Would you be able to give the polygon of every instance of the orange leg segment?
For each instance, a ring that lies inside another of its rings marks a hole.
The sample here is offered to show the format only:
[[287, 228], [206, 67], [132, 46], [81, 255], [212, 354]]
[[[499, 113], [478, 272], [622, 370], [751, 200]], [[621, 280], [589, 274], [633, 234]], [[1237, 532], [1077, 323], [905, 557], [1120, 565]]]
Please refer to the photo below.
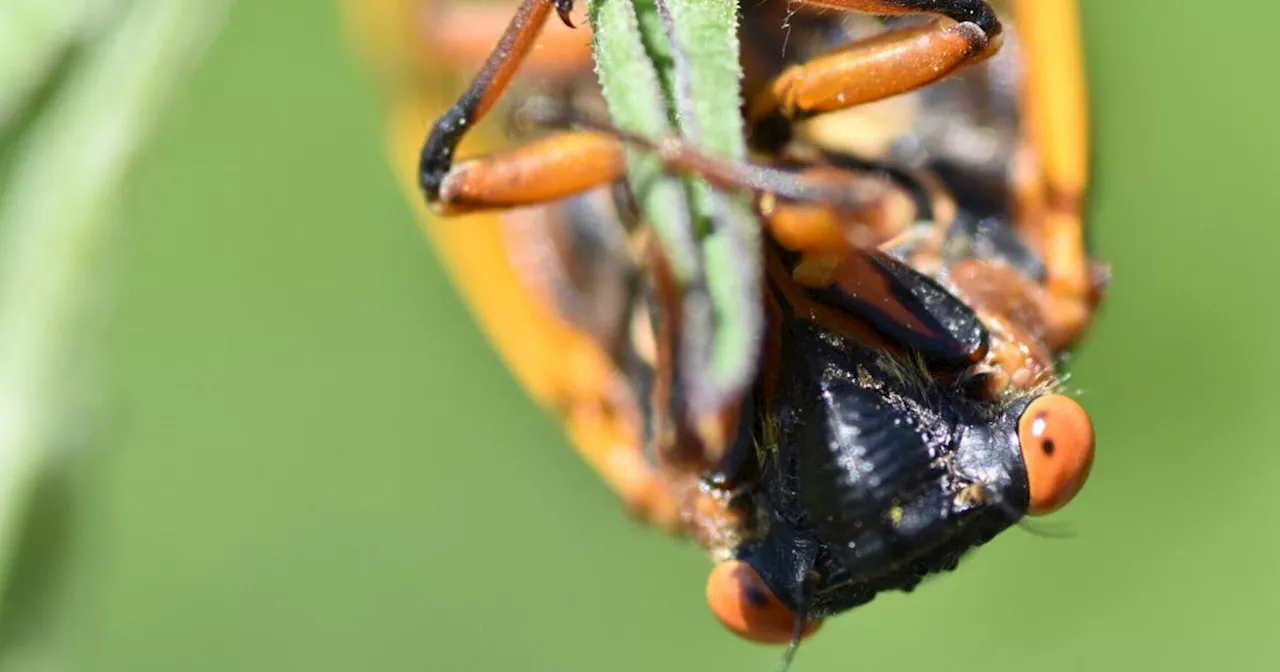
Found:
[[998, 50], [1003, 29], [993, 9], [983, 0], [798, 0], [801, 6], [885, 15], [938, 14], [945, 18], [921, 25], [891, 30], [871, 40], [862, 40], [807, 63], [787, 69], [753, 101], [748, 117], [753, 147], [775, 150], [785, 145], [791, 135], [791, 124], [815, 114], [840, 110], [910, 92], [937, 81], [963, 67], [981, 61]]
[[589, 131], [558, 133], [504, 152], [460, 163], [450, 169], [440, 184], [436, 207], [443, 214], [454, 214], [489, 209], [501, 209], [548, 202], [575, 195], [620, 179], [624, 176], [625, 166], [621, 143], [610, 135]]

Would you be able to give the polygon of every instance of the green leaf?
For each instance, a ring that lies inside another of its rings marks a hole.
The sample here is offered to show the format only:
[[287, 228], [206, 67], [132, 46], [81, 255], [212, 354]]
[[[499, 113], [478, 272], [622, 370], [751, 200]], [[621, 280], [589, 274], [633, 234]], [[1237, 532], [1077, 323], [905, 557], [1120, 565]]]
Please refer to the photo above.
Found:
[[[5, 129], [14, 136], [7, 150], [6, 182], [0, 186], [0, 590], [0, 611], [7, 622], [18, 622], [8, 598], [23, 539], [31, 537], [32, 499], [43, 486], [75, 431], [85, 425], [76, 395], [88, 366], [83, 355], [92, 350], [86, 319], [102, 300], [102, 257], [120, 220], [115, 208], [121, 181], [159, 112], [219, 22], [224, 0], [136, 0], [116, 3], [26, 0], [2, 5], [0, 13], [0, 91], [0, 124], [23, 112], [21, 127]], [[26, 670], [53, 664], [37, 643], [23, 644], [5, 637], [5, 664]], [[36, 101], [30, 93], [44, 92]]]

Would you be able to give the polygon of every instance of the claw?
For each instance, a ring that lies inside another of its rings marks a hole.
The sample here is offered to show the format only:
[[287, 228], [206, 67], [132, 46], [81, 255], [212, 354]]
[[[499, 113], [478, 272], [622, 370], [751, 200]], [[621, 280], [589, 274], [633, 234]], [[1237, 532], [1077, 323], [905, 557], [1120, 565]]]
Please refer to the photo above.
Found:
[[557, 14], [565, 25], [572, 29], [576, 28], [570, 17], [570, 12], [573, 10], [574, 0], [553, 0]]

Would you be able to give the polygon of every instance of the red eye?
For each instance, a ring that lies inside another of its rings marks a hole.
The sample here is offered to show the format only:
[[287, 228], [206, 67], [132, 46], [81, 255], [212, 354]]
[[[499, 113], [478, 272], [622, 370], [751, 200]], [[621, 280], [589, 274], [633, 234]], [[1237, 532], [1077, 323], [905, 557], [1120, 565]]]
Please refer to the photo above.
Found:
[[[707, 601], [714, 615], [727, 628], [745, 639], [767, 644], [783, 644], [789, 642], [795, 624], [796, 614], [779, 600], [767, 586], [757, 572], [746, 563], [734, 560], [718, 564], [712, 571], [707, 584]], [[811, 620], [804, 626], [802, 638], [812, 634], [821, 624], [821, 620]]]
[[1095, 438], [1091, 421], [1084, 409], [1072, 399], [1061, 395], [1046, 395], [1035, 400], [1025, 409], [1019, 421], [1018, 432], [1021, 449], [1026, 466], [1030, 490], [1029, 515], [1042, 515], [1054, 512], [1067, 504], [1078, 492], [1088, 477], [1094, 457]]

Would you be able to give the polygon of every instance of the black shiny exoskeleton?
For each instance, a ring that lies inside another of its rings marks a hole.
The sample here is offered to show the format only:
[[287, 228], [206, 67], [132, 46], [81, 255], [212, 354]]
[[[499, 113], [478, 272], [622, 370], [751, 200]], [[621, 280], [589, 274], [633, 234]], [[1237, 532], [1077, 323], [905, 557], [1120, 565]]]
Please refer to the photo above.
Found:
[[756, 510], [757, 533], [735, 551], [739, 559], [749, 563], [787, 606], [808, 618], [837, 613], [867, 602], [884, 590], [911, 590], [927, 576], [955, 568], [963, 553], [990, 540], [1022, 517], [1028, 502], [1028, 480], [1016, 429], [1029, 397], [1001, 402], [974, 400], [956, 392], [961, 382], [944, 383], [919, 366], [908, 365], [791, 310], [784, 301], [775, 301], [771, 336], [778, 355], [775, 382], [757, 389], [751, 445], [738, 448], [755, 455], [756, 489], [744, 495], [744, 504]]

